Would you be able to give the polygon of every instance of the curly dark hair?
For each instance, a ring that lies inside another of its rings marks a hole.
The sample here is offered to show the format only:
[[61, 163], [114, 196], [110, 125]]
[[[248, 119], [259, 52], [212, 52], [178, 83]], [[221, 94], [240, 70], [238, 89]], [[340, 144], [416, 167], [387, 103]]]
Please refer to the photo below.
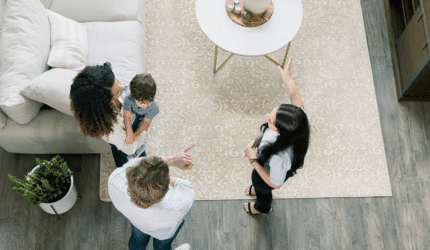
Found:
[[112, 70], [110, 63], [107, 62], [102, 65], [90, 66], [86, 66], [74, 79], [70, 92], [71, 106], [71, 110], [79, 123], [81, 129], [85, 136], [90, 136], [100, 139], [101, 137], [109, 135], [113, 130], [113, 124], [117, 122], [117, 117], [120, 111], [116, 102], [112, 100], [113, 96], [111, 90], [115, 81], [115, 76]]
[[[275, 125], [279, 134], [275, 142], [269, 144], [264, 146], [258, 150], [256, 161], [261, 165], [266, 172], [270, 172], [270, 167], [268, 163], [271, 156], [292, 146], [293, 148], [293, 156], [291, 168], [287, 173], [285, 180], [294, 175], [298, 169], [302, 167], [304, 163], [304, 159], [309, 146], [310, 136], [310, 125], [307, 116], [301, 108], [297, 106], [289, 104], [281, 104], [276, 114]], [[253, 146], [257, 148], [262, 139], [262, 135], [260, 135], [255, 141]], [[262, 134], [268, 128], [268, 123], [264, 123], [260, 128]]]
[[130, 95], [136, 100], [140, 102], [152, 102], [154, 99], [156, 92], [156, 85], [155, 81], [150, 74], [137, 74], [132, 80], [130, 83]]
[[159, 157], [155, 156], [143, 158], [137, 166], [128, 168], [126, 174], [128, 185], [128, 191], [129, 191], [131, 200], [137, 205], [142, 208], [148, 208], [162, 200], [168, 191], [168, 187], [170, 182], [169, 168], [167, 163]]

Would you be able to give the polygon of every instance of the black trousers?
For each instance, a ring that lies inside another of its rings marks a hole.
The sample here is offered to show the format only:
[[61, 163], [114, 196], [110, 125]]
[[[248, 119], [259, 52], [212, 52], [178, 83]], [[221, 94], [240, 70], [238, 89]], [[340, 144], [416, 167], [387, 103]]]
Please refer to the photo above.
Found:
[[263, 180], [255, 169], [254, 169], [252, 173], [252, 184], [255, 190], [257, 200], [254, 205], [254, 208], [258, 211], [262, 213], [267, 213], [270, 211], [272, 199], [273, 199], [272, 194], [272, 190], [275, 189], [266, 184], [264, 180]]

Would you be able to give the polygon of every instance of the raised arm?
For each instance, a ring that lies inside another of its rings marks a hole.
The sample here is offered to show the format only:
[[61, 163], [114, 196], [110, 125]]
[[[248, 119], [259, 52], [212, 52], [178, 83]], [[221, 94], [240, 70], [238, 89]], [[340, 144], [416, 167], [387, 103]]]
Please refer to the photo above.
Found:
[[281, 75], [283, 81], [286, 85], [287, 86], [291, 102], [291, 104], [304, 108], [304, 105], [301, 97], [296, 86], [294, 81], [291, 76], [291, 71], [292, 57], [290, 57], [290, 58], [287, 65], [285, 69], [280, 68], [278, 65], [278, 69]]

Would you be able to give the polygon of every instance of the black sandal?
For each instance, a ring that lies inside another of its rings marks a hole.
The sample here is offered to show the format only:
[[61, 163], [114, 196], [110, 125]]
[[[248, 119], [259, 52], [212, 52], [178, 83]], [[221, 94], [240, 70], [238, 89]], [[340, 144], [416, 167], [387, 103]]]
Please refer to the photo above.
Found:
[[[254, 195], [251, 194], [252, 192], [253, 185], [250, 185], [249, 190], [249, 194], [246, 194], [246, 192], [244, 193], [248, 196], [256, 196], [256, 194]], [[255, 187], [254, 190], [255, 192]]]
[[245, 212], [251, 215], [256, 215], [252, 213], [251, 210], [250, 203], [252, 202], [248, 202], [247, 204], [248, 206], [248, 210], [247, 212], [244, 206], [244, 208]]
[[[244, 206], [244, 208], [245, 212], [251, 215], [263, 214], [267, 214], [272, 212], [273, 211], [273, 207], [270, 207], [270, 208], [269, 212], [265, 213], [260, 212], [258, 213], [252, 213], [251, 210], [250, 203], [252, 202], [248, 202], [247, 204], [248, 206], [248, 210], [247, 212]], [[255, 207], [254, 208], [255, 210]]]

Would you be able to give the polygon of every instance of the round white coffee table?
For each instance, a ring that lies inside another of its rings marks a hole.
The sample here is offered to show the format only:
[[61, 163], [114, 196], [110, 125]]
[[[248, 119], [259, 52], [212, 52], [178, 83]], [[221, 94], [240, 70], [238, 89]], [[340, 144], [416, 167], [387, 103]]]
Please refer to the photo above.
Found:
[[[297, 33], [301, 25], [303, 17], [303, 10], [301, 0], [273, 0], [274, 9], [272, 17], [263, 25], [256, 27], [245, 27], [235, 23], [228, 15], [225, 8], [226, 0], [196, 0], [196, 14], [199, 25], [205, 34], [215, 45], [214, 73], [216, 73], [229, 58], [234, 54], [249, 56], [258, 56], [265, 55], [273, 62], [283, 67], [287, 56], [291, 41]], [[266, 55], [283, 48], [286, 44], [289, 44], [282, 64]], [[221, 64], [218, 68], [216, 65], [218, 47], [231, 53]]]

